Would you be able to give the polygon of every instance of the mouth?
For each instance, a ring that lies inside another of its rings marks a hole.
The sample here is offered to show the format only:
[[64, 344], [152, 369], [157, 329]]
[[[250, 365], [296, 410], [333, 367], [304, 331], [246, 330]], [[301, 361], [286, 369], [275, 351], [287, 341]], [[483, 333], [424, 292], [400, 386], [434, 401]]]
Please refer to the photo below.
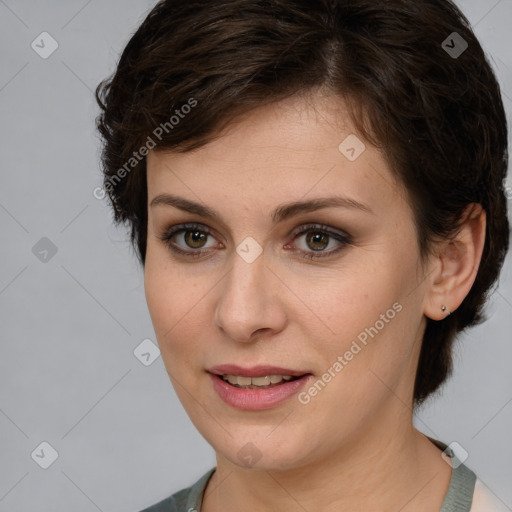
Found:
[[266, 365], [251, 368], [234, 365], [219, 365], [211, 368], [207, 371], [212, 379], [214, 388], [222, 399], [230, 405], [243, 409], [266, 409], [277, 405], [297, 392], [302, 388], [313, 374], [312, 372]]

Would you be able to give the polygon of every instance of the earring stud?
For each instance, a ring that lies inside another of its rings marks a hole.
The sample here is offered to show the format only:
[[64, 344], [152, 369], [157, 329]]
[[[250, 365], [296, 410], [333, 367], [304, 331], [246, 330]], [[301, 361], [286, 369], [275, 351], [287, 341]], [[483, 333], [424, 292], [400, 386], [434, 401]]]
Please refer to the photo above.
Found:
[[[442, 305], [441, 308], [442, 311], [445, 312], [447, 311], [447, 307], [444, 305]], [[448, 315], [450, 315], [451, 314], [449, 310], [448, 311]]]

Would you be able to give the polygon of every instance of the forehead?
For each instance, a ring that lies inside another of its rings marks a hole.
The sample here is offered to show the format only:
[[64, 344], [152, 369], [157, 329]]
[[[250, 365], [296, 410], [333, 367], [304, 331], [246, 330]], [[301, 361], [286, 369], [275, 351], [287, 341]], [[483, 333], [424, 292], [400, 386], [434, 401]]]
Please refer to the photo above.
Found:
[[214, 202], [218, 209], [229, 209], [229, 205], [236, 203], [237, 208], [248, 209], [252, 207], [271, 208], [285, 199], [289, 201], [342, 194], [362, 203], [373, 204], [377, 214], [400, 205], [403, 191], [380, 151], [357, 134], [342, 100], [338, 97], [317, 94], [306, 97], [292, 97], [282, 101], [254, 109], [230, 123], [217, 139], [196, 150], [185, 153], [157, 150], [149, 151], [147, 163], [149, 200], [161, 192], [177, 194], [195, 201]]

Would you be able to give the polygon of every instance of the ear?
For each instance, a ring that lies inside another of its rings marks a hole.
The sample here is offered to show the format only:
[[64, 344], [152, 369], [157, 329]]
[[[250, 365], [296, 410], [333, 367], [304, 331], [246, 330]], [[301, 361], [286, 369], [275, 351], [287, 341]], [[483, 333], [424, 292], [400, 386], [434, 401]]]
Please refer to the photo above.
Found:
[[[454, 237], [437, 243], [434, 255], [430, 258], [429, 271], [429, 288], [425, 296], [424, 305], [424, 315], [434, 320], [441, 320], [457, 309], [469, 292], [476, 278], [482, 255], [485, 241], [486, 225], [486, 213], [479, 203], [471, 203], [466, 209], [463, 215], [460, 229]], [[446, 309], [443, 312], [443, 305]]]

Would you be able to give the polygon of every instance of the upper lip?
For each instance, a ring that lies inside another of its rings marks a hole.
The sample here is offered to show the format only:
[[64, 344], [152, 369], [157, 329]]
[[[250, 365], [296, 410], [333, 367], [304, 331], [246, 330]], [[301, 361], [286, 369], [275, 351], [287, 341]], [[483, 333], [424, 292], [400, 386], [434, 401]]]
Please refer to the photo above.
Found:
[[301, 376], [310, 373], [309, 371], [296, 370], [268, 365], [262, 365], [250, 367], [243, 367], [232, 364], [225, 364], [212, 367], [208, 370], [210, 373], [218, 375], [231, 375], [247, 377], [262, 377], [270, 375], [297, 376]]

